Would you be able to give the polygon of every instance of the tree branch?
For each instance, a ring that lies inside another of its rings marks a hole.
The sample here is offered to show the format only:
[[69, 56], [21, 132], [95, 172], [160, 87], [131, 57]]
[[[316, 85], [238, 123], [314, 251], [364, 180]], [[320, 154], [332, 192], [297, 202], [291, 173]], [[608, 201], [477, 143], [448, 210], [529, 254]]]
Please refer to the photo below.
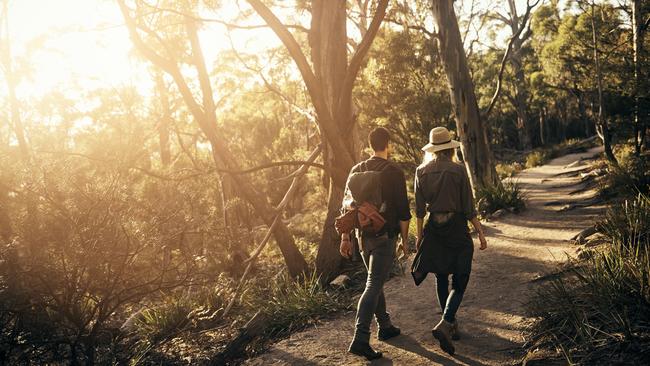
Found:
[[417, 25], [413, 25], [407, 24], [396, 19], [391, 17], [387, 18], [385, 18], [385, 21], [391, 23], [401, 26], [407, 29], [410, 29], [419, 31], [423, 33], [429, 37], [431, 39], [437, 37], [437, 33], [435, 32], [430, 31], [423, 26]]
[[[238, 292], [242, 287], [252, 267], [268, 242], [286, 207], [297, 188], [300, 177], [306, 173], [308, 169], [308, 164], [303, 164], [299, 169], [297, 174], [293, 179], [289, 188], [286, 192], [282, 200], [276, 208], [277, 213], [264, 238], [251, 256], [245, 261], [248, 263], [241, 277], [231, 300], [226, 307], [221, 317], [224, 318], [229, 312], [238, 297]], [[318, 146], [310, 155], [305, 163], [312, 163], [320, 154], [322, 147]]]
[[341, 93], [339, 97], [338, 103], [339, 109], [342, 105], [342, 103], [348, 103], [351, 97], [354, 82], [361, 67], [362, 62], [366, 55], [374, 39], [385, 16], [388, 4], [388, 0], [380, 0], [375, 13], [368, 30], [359, 45], [356, 52], [351, 59], [341, 88]]
[[[346, 153], [346, 160], [354, 163], [354, 157], [345, 145], [340, 140], [341, 132], [328, 108], [326, 100], [322, 89], [310, 65], [296, 40], [270, 9], [259, 0], [247, 0], [256, 12], [260, 15], [276, 34], [286, 47], [298, 68], [309, 93], [317, 115], [320, 129], [324, 134], [328, 143], [331, 145], [332, 149]], [[386, 2], [389, 0], [381, 0]]]
[[192, 53], [192, 61], [197, 71], [200, 87], [202, 92], [204, 111], [205, 114], [214, 115], [216, 108], [214, 101], [213, 92], [210, 81], [198, 36], [195, 22], [196, 21], [186, 17], [186, 28], [190, 41]]
[[497, 85], [495, 92], [486, 110], [482, 115], [483, 119], [487, 119], [490, 113], [494, 107], [501, 91], [502, 87], [502, 81], [505, 68], [507, 62], [514, 43], [518, 38], [524, 29], [529, 19], [531, 11], [539, 2], [541, 0], [537, 0], [533, 5], [527, 4], [527, 8], [525, 13], [522, 19], [522, 23], [517, 32], [511, 37], [509, 41], [505, 52], [501, 62], [500, 69], [498, 74]]
[[[256, 29], [269, 28], [269, 24], [251, 25], [242, 25], [225, 21], [220, 19], [200, 17], [189, 13], [170, 8], [165, 8], [154, 5], [145, 2], [141, 2], [146, 6], [157, 11], [164, 12], [168, 12], [174, 14], [197, 21], [209, 23], [216, 23], [224, 26], [229, 29], [233, 29], [250, 30]], [[290, 29], [293, 29], [309, 33], [309, 29], [301, 25], [293, 24], [287, 24], [286, 27]]]
[[[293, 36], [268, 7], [259, 0], [247, 0], [254, 10], [258, 13], [277, 35], [283, 43], [296, 64], [311, 95], [316, 95], [316, 91], [318, 87], [316, 78], [306, 58], [299, 45]], [[316, 107], [320, 116], [325, 116], [327, 109], [324, 105], [319, 105], [320, 101], [313, 101]], [[320, 109], [322, 109], [323, 114], [322, 115]], [[311, 93], [313, 90], [314, 94]]]
[[[180, 70], [175, 62], [164, 57], [157, 53], [145, 43], [138, 33], [137, 29], [140, 28], [149, 34], [154, 33], [142, 25], [138, 25], [129, 13], [129, 9], [125, 4], [124, 0], [117, 0], [126, 23], [131, 39], [138, 50], [155, 65], [159, 67], [169, 74], [174, 79], [181, 94], [191, 112], [195, 117], [204, 116], [204, 111], [196, 101], [189, 87], [182, 76]], [[210, 126], [203, 122], [203, 118], [196, 118], [197, 122], [204, 128], [206, 132], [214, 132], [214, 126]]]

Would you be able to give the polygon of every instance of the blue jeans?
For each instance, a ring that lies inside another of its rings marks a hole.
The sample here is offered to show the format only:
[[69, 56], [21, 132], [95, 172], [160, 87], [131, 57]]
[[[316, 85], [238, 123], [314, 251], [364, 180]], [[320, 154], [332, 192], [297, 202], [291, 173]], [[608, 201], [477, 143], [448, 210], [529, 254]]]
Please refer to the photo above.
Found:
[[389, 314], [386, 310], [386, 304], [383, 287], [389, 276], [394, 259], [395, 254], [396, 238], [390, 238], [386, 235], [376, 238], [362, 238], [361, 243], [363, 260], [368, 272], [365, 289], [359, 300], [357, 309], [356, 322], [356, 328], [354, 337], [354, 341], [368, 343], [370, 338], [370, 324], [374, 314], [380, 329], [390, 328], [392, 325]]
[[451, 323], [455, 321], [455, 315], [460, 305], [469, 280], [469, 274], [452, 274], [452, 291], [449, 293], [449, 275], [443, 274], [436, 274], [436, 283], [438, 300], [443, 312], [443, 319], [446, 321]]

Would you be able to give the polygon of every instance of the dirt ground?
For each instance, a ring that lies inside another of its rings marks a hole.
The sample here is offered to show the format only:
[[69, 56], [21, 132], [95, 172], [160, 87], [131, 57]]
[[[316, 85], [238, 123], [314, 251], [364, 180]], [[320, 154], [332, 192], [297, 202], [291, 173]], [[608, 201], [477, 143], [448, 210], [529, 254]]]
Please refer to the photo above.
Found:
[[296, 334], [273, 345], [266, 354], [246, 361], [246, 365], [510, 365], [521, 362], [521, 346], [525, 341], [522, 334], [527, 319], [523, 306], [537, 285], [532, 280], [556, 270], [557, 264], [564, 261], [567, 255], [575, 256], [577, 247], [568, 240], [603, 214], [604, 206], [594, 206], [561, 212], [562, 204], [543, 205], [552, 201], [587, 199], [595, 193], [591, 191], [570, 195], [578, 178], [557, 174], [579, 169], [590, 163], [587, 159], [594, 157], [602, 149], [594, 148], [584, 153], [567, 155], [556, 159], [543, 166], [525, 170], [515, 177], [525, 191], [528, 208], [519, 215], [510, 214], [484, 224], [489, 246], [486, 251], [475, 250], [472, 277], [458, 316], [462, 339], [455, 343], [456, 355], [452, 357], [442, 352], [429, 331], [441, 317], [436, 301], [434, 279], [430, 275], [420, 287], [416, 287], [409, 273], [391, 279], [385, 286], [386, 299], [394, 324], [402, 329], [402, 335], [387, 342], [376, 341], [374, 324], [371, 345], [384, 353], [384, 358], [370, 363], [346, 352], [354, 330], [354, 312], [348, 312], [333, 320]]

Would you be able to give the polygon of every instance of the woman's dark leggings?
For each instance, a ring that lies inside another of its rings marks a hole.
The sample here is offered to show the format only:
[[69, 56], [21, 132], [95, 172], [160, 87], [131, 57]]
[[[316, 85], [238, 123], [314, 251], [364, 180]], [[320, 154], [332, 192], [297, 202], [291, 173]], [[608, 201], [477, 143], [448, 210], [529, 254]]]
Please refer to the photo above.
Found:
[[456, 313], [460, 305], [469, 280], [469, 274], [452, 274], [452, 289], [449, 293], [449, 275], [440, 274], [436, 274], [437, 286], [437, 294], [439, 303], [443, 313], [443, 319], [448, 322], [454, 322]]

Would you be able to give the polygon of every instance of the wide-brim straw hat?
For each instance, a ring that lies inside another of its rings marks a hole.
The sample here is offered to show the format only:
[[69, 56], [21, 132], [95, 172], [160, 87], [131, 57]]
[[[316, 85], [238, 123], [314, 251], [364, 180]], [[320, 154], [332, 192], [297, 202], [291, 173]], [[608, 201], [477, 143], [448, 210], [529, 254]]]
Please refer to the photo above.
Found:
[[443, 127], [436, 127], [431, 130], [429, 136], [429, 143], [421, 149], [426, 152], [432, 153], [444, 150], [457, 148], [461, 146], [460, 142], [452, 139], [450, 133], [447, 128]]

